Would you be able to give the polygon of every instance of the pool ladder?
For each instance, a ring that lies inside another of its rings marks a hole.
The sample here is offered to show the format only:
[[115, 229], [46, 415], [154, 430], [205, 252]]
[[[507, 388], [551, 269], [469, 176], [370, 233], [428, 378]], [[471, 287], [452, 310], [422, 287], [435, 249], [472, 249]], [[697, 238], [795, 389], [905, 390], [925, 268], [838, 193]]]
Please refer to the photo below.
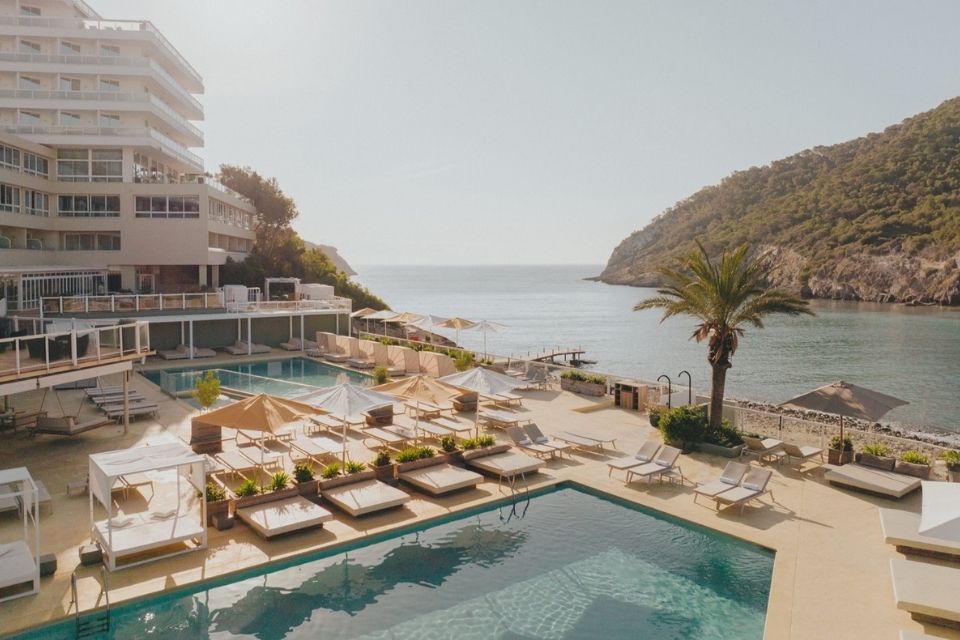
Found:
[[90, 638], [108, 634], [110, 630], [110, 614], [109, 583], [106, 568], [101, 565], [100, 570], [102, 592], [105, 600], [105, 609], [86, 616], [81, 616], [79, 605], [77, 581], [77, 570], [71, 574], [71, 601], [70, 605], [75, 607], [75, 622], [76, 638], [81, 639]]

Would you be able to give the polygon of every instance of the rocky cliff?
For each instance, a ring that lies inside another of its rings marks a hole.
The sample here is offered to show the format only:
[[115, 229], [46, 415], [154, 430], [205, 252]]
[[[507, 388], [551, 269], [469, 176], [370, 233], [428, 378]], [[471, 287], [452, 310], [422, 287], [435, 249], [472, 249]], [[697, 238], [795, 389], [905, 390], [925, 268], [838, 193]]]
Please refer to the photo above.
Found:
[[884, 131], [836, 145], [807, 150], [769, 165], [733, 173], [718, 185], [707, 187], [662, 213], [643, 229], [628, 236], [613, 252], [599, 280], [613, 284], [655, 286], [660, 282], [656, 270], [692, 248], [698, 239], [712, 252], [747, 242], [759, 250], [770, 250], [777, 267], [774, 283], [811, 297], [873, 301], [960, 304], [960, 97]]
[[356, 275], [356, 273], [349, 264], [338, 252], [337, 248], [332, 246], [313, 243], [304, 240], [304, 244], [307, 249], [318, 249], [326, 255], [339, 271], [341, 271], [349, 277]]

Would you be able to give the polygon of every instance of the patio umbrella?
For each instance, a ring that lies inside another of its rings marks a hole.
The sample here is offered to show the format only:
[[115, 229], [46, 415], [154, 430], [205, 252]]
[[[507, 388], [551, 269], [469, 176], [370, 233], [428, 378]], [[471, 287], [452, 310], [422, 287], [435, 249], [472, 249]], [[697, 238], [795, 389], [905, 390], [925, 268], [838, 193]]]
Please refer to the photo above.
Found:
[[[482, 367], [476, 367], [468, 370], [440, 378], [441, 381], [475, 391], [479, 394], [492, 395], [510, 392], [523, 385], [511, 377], [493, 370]], [[479, 403], [478, 401], [475, 419], [475, 432], [479, 436]]]
[[408, 336], [406, 324], [407, 325], [423, 320], [425, 317], [424, 315], [410, 312], [404, 312], [384, 320], [385, 323], [390, 323], [404, 326], [404, 332], [405, 340]]
[[874, 422], [894, 408], [908, 404], [908, 402], [882, 393], [848, 383], [840, 380], [801, 395], [784, 402], [779, 406], [811, 410], [840, 416], [840, 439], [843, 443], [843, 417], [850, 417]]
[[[355, 311], [350, 314], [350, 319], [366, 319], [367, 316], [376, 313], [376, 310], [369, 307], [366, 307], [359, 310]], [[366, 320], [366, 326], [368, 334], [369, 332], [369, 320]]]
[[408, 323], [408, 325], [424, 331], [431, 332], [434, 327], [438, 326], [447, 320], [447, 318], [430, 314], [428, 314], [418, 320]]
[[[368, 323], [371, 321], [380, 321], [385, 323], [386, 321], [395, 317], [398, 315], [396, 312], [388, 310], [381, 310], [364, 316], [364, 320]], [[386, 333], [384, 329], [384, 334]]]
[[462, 388], [448, 384], [421, 374], [386, 383], [372, 388], [373, 391], [392, 395], [416, 402], [416, 424], [419, 429], [419, 417], [420, 401], [436, 405], [464, 395], [468, 391]]
[[918, 532], [924, 535], [942, 539], [960, 541], [960, 483], [930, 482], [924, 481], [922, 485], [922, 503], [921, 520]]
[[346, 466], [346, 435], [348, 423], [360, 423], [364, 422], [363, 412], [375, 408], [393, 404], [394, 398], [364, 387], [353, 384], [339, 384], [333, 387], [321, 389], [297, 396], [298, 401], [317, 408], [338, 417], [343, 421], [342, 434], [342, 464]]
[[441, 328], [451, 328], [456, 330], [456, 341], [459, 346], [459, 334], [461, 329], [469, 329], [476, 326], [476, 322], [459, 317], [452, 317], [434, 325]]
[[498, 333], [507, 328], [507, 326], [499, 323], [485, 320], [481, 320], [469, 329], [483, 332], [483, 344], [484, 358], [487, 358], [487, 333]]

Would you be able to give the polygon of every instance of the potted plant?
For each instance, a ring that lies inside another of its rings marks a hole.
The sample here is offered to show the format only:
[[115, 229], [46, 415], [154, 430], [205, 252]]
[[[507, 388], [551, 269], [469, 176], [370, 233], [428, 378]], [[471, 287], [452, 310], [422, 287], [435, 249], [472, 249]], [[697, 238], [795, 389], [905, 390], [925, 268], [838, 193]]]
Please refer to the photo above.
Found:
[[828, 460], [829, 464], [838, 465], [846, 464], [852, 462], [854, 458], [853, 445], [852, 440], [848, 437], [844, 436], [842, 440], [838, 434], [832, 438], [829, 444], [828, 453]]
[[373, 378], [375, 385], [384, 384], [390, 380], [389, 372], [386, 366], [380, 365], [373, 369], [371, 374]]
[[352, 460], [348, 460], [345, 466], [345, 470], [347, 475], [351, 475], [363, 472], [366, 468], [366, 464], [356, 461]]
[[212, 527], [217, 525], [214, 518], [218, 517], [223, 518], [231, 514], [231, 500], [228, 495], [226, 489], [219, 484], [211, 481], [206, 484], [204, 495], [207, 505], [207, 525]]
[[436, 452], [431, 447], [411, 447], [402, 450], [396, 454], [397, 468], [398, 474], [420, 468], [433, 465], [443, 461], [439, 459], [435, 459]]
[[462, 459], [462, 452], [458, 449], [456, 441], [453, 436], [446, 436], [441, 439], [441, 448], [443, 452], [443, 457], [447, 464], [454, 464], [460, 462]]
[[363, 472], [366, 466], [362, 463], [354, 461], [347, 461], [346, 465], [341, 469], [340, 462], [333, 462], [327, 465], [321, 473], [321, 478], [318, 485], [320, 491], [348, 484], [375, 479], [375, 472], [373, 469]]
[[721, 428], [711, 429], [707, 426], [703, 434], [702, 441], [697, 445], [698, 451], [730, 458], [735, 458], [741, 455], [743, 447], [743, 440], [739, 432], [726, 420], [722, 420]]
[[368, 465], [374, 472], [377, 479], [392, 485], [395, 481], [395, 467], [392, 462], [390, 454], [387, 449], [381, 449], [372, 463]]
[[316, 497], [318, 493], [318, 481], [315, 477], [312, 467], [309, 463], [300, 462], [294, 466], [294, 478], [297, 484], [299, 495], [307, 497]]
[[941, 453], [941, 458], [945, 461], [948, 475], [948, 481], [953, 482], [960, 482], [960, 451], [952, 450], [948, 450]]
[[659, 427], [659, 421], [662, 414], [663, 409], [660, 407], [655, 407], [651, 406], [648, 410], [648, 419], [652, 427], [657, 428]]
[[896, 464], [896, 458], [890, 456], [888, 447], [882, 443], [864, 445], [863, 453], [858, 453], [855, 457], [857, 462], [863, 465], [893, 471]]
[[584, 395], [599, 397], [605, 395], [607, 387], [607, 378], [601, 375], [587, 373], [576, 370], [566, 370], [560, 377], [561, 389]]
[[902, 453], [899, 460], [896, 462], [895, 471], [901, 473], [925, 479], [929, 479], [931, 469], [929, 456], [918, 451], [913, 450]]
[[659, 428], [665, 444], [680, 448], [685, 452], [691, 452], [703, 438], [707, 423], [704, 407], [688, 406], [671, 409], [662, 413], [659, 422]]

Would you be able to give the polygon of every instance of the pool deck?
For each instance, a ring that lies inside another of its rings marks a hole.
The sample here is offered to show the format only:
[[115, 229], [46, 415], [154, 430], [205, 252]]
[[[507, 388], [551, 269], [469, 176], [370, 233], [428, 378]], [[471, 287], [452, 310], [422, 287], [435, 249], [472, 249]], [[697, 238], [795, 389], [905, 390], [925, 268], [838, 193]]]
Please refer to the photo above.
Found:
[[[896, 502], [825, 485], [818, 466], [808, 462], [803, 472], [773, 463], [772, 494], [747, 507], [742, 517], [735, 510], [716, 512], [709, 501], [693, 502], [694, 482], [717, 477], [727, 459], [697, 453], [680, 457], [685, 484], [635, 482], [625, 487], [622, 474], [609, 478], [606, 460], [633, 453], [646, 438], [660, 438], [643, 415], [556, 390], [525, 392], [524, 411], [548, 433], [569, 428], [602, 432], [617, 438], [617, 449], [601, 453], [575, 453], [568, 459], [550, 461], [543, 473], [529, 478], [530, 487], [573, 481], [650, 508], [776, 550], [765, 638], [863, 638], [896, 640], [900, 630], [929, 633], [941, 638], [960, 638], [960, 632], [915, 622], [895, 606], [888, 561], [901, 555], [883, 542], [878, 513], [880, 506], [920, 512], [920, 492]], [[86, 476], [88, 454], [187, 437], [192, 410], [186, 403], [170, 398], [141, 376], [133, 376], [132, 386], [160, 405], [159, 418], [133, 421], [128, 434], [111, 425], [73, 438], [0, 433], [0, 468], [25, 465], [52, 493], [53, 511], [41, 510], [41, 551], [58, 555], [57, 574], [41, 580], [41, 593], [0, 604], [0, 635], [75, 614], [70, 604], [70, 575], [78, 565], [78, 547], [88, 541], [88, 499], [65, 495], [66, 482]], [[474, 490], [434, 499], [405, 487], [414, 498], [403, 508], [356, 519], [340, 513], [323, 528], [265, 541], [241, 523], [223, 533], [210, 528], [208, 549], [109, 574], [111, 604], [239, 571], [435, 518], [504, 498], [496, 483], [487, 481]], [[78, 570], [81, 612], [103, 604], [97, 567]], [[94, 415], [92, 407], [77, 390], [59, 393], [65, 412]], [[20, 523], [12, 514], [0, 514], [0, 541], [16, 536]], [[18, 409], [40, 406], [40, 393], [18, 395]], [[351, 458], [370, 460], [374, 454], [352, 440]], [[48, 394], [44, 407], [57, 415], [57, 399]], [[201, 364], [178, 361], [168, 365]]]

